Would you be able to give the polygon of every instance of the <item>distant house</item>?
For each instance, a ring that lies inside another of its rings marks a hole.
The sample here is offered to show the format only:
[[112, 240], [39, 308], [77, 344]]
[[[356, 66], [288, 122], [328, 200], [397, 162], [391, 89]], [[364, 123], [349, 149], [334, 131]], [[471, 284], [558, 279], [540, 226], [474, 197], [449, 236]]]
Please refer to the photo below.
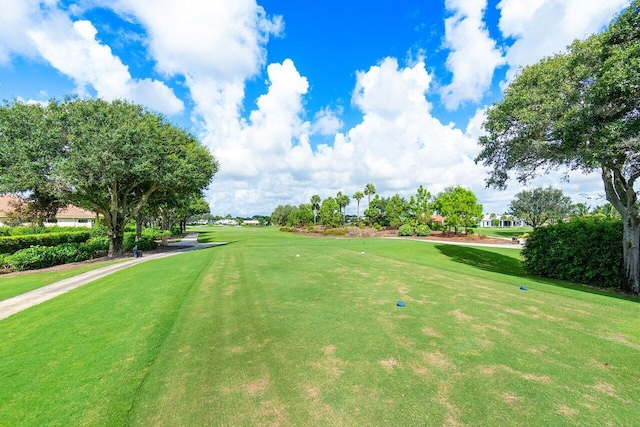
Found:
[[500, 227], [522, 227], [527, 226], [527, 223], [523, 220], [511, 216], [507, 217], [503, 215], [499, 217], [495, 215], [492, 219], [490, 215], [484, 215], [483, 219], [478, 223], [478, 227], [493, 227], [494, 222], [497, 223], [495, 226]]
[[444, 226], [444, 219], [442, 216], [438, 215], [431, 215], [431, 219], [430, 217], [432, 223], [436, 223], [442, 226]]
[[252, 226], [256, 226], [260, 225], [260, 221], [258, 220], [244, 220], [243, 223], [243, 225]]
[[[45, 222], [45, 226], [50, 226], [54, 225], [63, 226], [79, 226], [92, 227], [96, 219], [96, 214], [73, 205], [68, 205], [67, 207], [59, 209], [55, 217], [49, 221]], [[19, 196], [10, 194], [0, 195], [0, 225], [4, 225], [4, 220], [7, 216], [7, 214], [13, 211], [16, 205], [22, 202], [24, 200]]]
[[235, 219], [222, 219], [214, 221], [214, 224], [221, 225], [230, 225], [234, 226], [239, 224], [238, 223]]

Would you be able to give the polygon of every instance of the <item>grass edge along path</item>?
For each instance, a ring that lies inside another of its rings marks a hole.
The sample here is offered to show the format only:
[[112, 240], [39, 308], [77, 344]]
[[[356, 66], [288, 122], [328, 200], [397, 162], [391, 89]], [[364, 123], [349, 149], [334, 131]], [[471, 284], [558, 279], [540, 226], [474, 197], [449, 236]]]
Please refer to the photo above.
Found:
[[0, 335], [4, 337], [0, 344], [0, 399], [2, 406], [0, 413], [0, 425], [38, 426], [45, 425], [124, 425], [141, 383], [172, 327], [184, 299], [194, 284], [199, 281], [201, 272], [211, 261], [212, 249], [191, 252], [136, 265], [115, 273], [10, 317], [0, 322]]
[[0, 275], [0, 301], [5, 300], [41, 287], [93, 270], [105, 267], [126, 260], [107, 261], [103, 261], [52, 271], [33, 270], [28, 272], [12, 273], [8, 275]]

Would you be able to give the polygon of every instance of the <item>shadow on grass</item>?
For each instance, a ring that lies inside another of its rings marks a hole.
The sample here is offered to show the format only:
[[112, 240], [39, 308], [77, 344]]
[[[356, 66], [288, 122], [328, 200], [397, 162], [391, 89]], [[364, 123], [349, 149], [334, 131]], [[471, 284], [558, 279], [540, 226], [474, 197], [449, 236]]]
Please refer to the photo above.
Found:
[[439, 250], [442, 254], [450, 258], [452, 261], [468, 265], [482, 270], [522, 277], [526, 275], [522, 266], [521, 261], [515, 258], [497, 253], [473, 247], [458, 245], [438, 244], [434, 247]]
[[515, 258], [473, 247], [454, 245], [442, 245], [434, 245], [442, 254], [450, 258], [452, 261], [464, 264], [487, 271], [510, 275], [535, 281], [539, 283], [577, 291], [620, 299], [635, 302], [640, 302], [640, 296], [623, 293], [613, 289], [603, 289], [559, 280], [528, 275], [525, 272], [521, 261]]

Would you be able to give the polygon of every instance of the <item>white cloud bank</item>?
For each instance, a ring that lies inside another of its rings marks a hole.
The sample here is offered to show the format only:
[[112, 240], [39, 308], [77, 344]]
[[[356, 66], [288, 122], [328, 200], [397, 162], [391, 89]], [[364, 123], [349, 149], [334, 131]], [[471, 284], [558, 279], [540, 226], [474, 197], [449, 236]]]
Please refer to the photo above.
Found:
[[[444, 124], [434, 117], [429, 97], [434, 92], [432, 66], [423, 62], [424, 54], [403, 68], [395, 58], [384, 58], [367, 70], [357, 71], [351, 104], [362, 113], [363, 121], [346, 130], [339, 111], [328, 107], [308, 115], [303, 102], [311, 83], [298, 72], [293, 59], [267, 65], [268, 91], [258, 98], [256, 109], [243, 117], [244, 83], [265, 68], [267, 40], [282, 33], [283, 18], [270, 16], [253, 0], [213, 1], [135, 0], [87, 0], [79, 4], [86, 8], [105, 7], [145, 29], [149, 57], [161, 78], [182, 77], [193, 101], [192, 117], [202, 127], [202, 139], [220, 160], [221, 169], [208, 194], [214, 213], [269, 214], [278, 203], [306, 203], [312, 194], [333, 195], [339, 190], [350, 194], [372, 181], [383, 195], [412, 193], [422, 184], [434, 194], [448, 186], [462, 184], [471, 188], [485, 204], [486, 211], [501, 211], [519, 188], [499, 193], [484, 189], [484, 170], [472, 161], [479, 151], [476, 141], [481, 132], [482, 107], [467, 124]], [[487, 0], [447, 0], [446, 7], [453, 14], [446, 19], [444, 47], [450, 51], [446, 65], [453, 78], [440, 91], [441, 100], [451, 110], [465, 103], [479, 103], [491, 84], [496, 68], [506, 63], [512, 71], [562, 49], [572, 40], [601, 29], [629, 0], [602, 0], [594, 3], [581, 0], [503, 0], [497, 5], [500, 12], [499, 28], [503, 35], [516, 41], [511, 46], [500, 46], [491, 37], [484, 19]], [[21, 55], [46, 61], [75, 82], [80, 92], [92, 89], [103, 98], [124, 97], [172, 115], [185, 107], [168, 85], [158, 79], [136, 79], [111, 49], [97, 38], [95, 26], [87, 20], [75, 20], [53, 0], [4, 0], [6, 7], [0, 15], [0, 66], [10, 63], [12, 56]], [[572, 195], [599, 187], [592, 177], [577, 177], [569, 189]], [[311, 139], [317, 134], [334, 141], [312, 148]], [[353, 203], [348, 210], [356, 212]]]

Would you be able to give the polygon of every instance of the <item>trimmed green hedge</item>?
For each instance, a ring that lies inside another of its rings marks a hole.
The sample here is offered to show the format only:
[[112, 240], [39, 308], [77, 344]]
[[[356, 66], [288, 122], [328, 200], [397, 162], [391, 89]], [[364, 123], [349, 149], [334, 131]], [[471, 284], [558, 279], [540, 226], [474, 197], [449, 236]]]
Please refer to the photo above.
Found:
[[66, 243], [79, 243], [86, 242], [92, 235], [90, 228], [83, 231], [24, 235], [8, 236], [0, 237], [0, 253], [5, 254], [11, 254], [24, 249], [34, 246], [55, 246]]
[[7, 271], [20, 271], [38, 269], [50, 267], [57, 265], [88, 260], [106, 255], [108, 247], [108, 242], [103, 238], [96, 238], [84, 243], [65, 243], [60, 245], [48, 247], [44, 246], [34, 246], [18, 251], [11, 255], [0, 255], [0, 267]]
[[527, 273], [543, 277], [553, 278], [575, 282], [603, 288], [619, 288], [628, 290], [624, 270], [622, 240], [622, 223], [618, 220], [604, 219], [593, 217], [575, 218], [569, 222], [551, 226], [536, 228], [530, 235], [522, 252], [524, 259], [524, 267]]
[[414, 232], [413, 227], [409, 224], [404, 224], [399, 227], [398, 231], [398, 235], [401, 236], [413, 236]]

